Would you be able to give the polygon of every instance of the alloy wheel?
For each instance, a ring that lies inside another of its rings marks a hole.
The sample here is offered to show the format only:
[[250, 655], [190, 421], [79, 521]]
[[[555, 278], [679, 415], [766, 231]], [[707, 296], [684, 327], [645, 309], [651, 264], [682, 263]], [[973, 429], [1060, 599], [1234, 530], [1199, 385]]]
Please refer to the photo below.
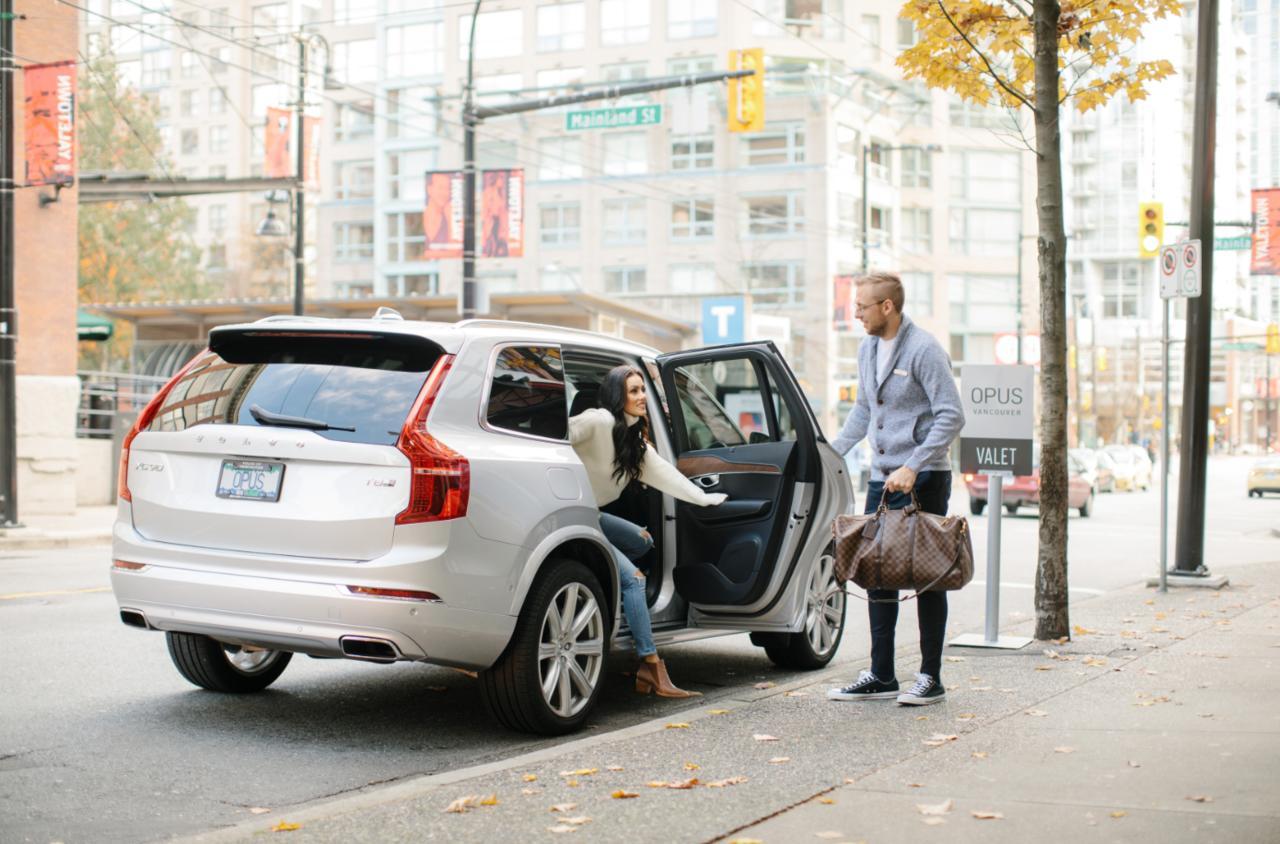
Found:
[[224, 644], [223, 649], [229, 664], [243, 673], [251, 674], [261, 670], [271, 664], [278, 652], [273, 650]]
[[817, 562], [813, 569], [808, 587], [805, 625], [804, 630], [814, 654], [819, 657], [826, 656], [836, 645], [842, 622], [846, 597], [844, 589], [835, 576], [833, 555], [824, 554]]
[[591, 699], [602, 672], [604, 649], [604, 621], [602, 612], [590, 589], [578, 582], [571, 582], [561, 588], [547, 607], [540, 632], [538, 658], [540, 685], [545, 702], [560, 717], [569, 718], [581, 711]]

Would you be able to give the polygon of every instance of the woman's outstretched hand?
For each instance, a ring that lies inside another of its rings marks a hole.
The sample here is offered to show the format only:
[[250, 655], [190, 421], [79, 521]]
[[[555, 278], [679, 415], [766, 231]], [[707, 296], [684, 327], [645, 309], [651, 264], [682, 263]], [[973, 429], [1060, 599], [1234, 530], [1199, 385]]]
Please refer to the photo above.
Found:
[[728, 499], [727, 494], [721, 493], [709, 493], [707, 497], [709, 500], [706, 506], [716, 506], [722, 503]]

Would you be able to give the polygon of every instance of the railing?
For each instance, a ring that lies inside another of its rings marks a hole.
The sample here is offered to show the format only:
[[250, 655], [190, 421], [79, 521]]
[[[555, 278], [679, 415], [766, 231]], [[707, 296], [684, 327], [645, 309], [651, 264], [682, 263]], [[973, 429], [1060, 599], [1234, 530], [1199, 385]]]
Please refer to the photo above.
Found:
[[112, 437], [115, 417], [124, 412], [132, 416], [141, 410], [167, 380], [163, 377], [93, 371], [79, 371], [78, 375], [81, 381], [81, 393], [77, 417], [76, 436], [84, 438], [108, 439]]

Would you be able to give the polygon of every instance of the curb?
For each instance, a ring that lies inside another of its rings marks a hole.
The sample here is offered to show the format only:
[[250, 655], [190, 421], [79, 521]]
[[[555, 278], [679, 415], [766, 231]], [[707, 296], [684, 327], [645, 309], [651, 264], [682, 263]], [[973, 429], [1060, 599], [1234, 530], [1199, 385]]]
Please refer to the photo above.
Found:
[[11, 532], [0, 532], [0, 553], [19, 550], [43, 550], [108, 545], [112, 542], [112, 530], [46, 534], [30, 529], [17, 529]]

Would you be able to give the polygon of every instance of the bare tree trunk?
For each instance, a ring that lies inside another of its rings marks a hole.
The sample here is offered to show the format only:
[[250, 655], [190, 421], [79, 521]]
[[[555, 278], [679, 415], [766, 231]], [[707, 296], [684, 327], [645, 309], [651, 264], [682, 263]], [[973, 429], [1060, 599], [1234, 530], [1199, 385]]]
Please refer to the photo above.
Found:
[[1067, 541], [1067, 461], [1066, 450], [1067, 416], [1065, 249], [1059, 111], [1058, 27], [1061, 10], [1058, 0], [1034, 0], [1035, 115], [1037, 168], [1038, 253], [1041, 312], [1041, 387], [1042, 391], [1039, 550], [1035, 597], [1037, 640], [1069, 636]]

